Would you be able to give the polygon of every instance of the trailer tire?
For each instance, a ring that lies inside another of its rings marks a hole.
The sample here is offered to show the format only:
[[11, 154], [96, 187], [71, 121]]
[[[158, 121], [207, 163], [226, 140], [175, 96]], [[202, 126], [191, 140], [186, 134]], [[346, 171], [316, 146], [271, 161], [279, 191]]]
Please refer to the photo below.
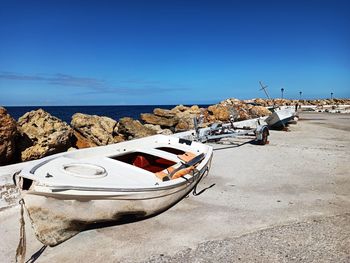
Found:
[[262, 139], [260, 140], [258, 140], [258, 144], [261, 145], [266, 145], [268, 143], [268, 139], [269, 133], [268, 128], [264, 128], [262, 134]]

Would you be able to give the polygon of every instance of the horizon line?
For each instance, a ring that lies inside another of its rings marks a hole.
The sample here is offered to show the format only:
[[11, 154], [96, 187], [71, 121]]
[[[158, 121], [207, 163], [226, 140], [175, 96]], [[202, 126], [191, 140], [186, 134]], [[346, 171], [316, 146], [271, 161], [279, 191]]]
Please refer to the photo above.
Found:
[[[167, 104], [96, 104], [66, 105], [1, 105], [0, 103], [0, 107], [69, 107], [90, 106], [172, 106], [183, 105], [187, 106], [200, 105], [211, 105], [218, 104], [221, 102], [219, 101], [215, 103], [203, 103], [187, 103]], [[350, 99], [350, 98], [344, 97], [328, 98], [330, 97], [324, 98], [310, 98], [296, 99], [284, 98], [283, 99], [288, 100], [315, 100], [328, 99], [326, 100], [335, 99]], [[221, 100], [221, 101], [229, 99], [237, 99], [241, 101], [258, 99], [269, 100], [266, 98], [262, 98], [256, 97], [258, 98], [244, 99], [240, 99], [232, 97], [225, 99]], [[283, 98], [274, 98], [272, 100], [282, 99]]]

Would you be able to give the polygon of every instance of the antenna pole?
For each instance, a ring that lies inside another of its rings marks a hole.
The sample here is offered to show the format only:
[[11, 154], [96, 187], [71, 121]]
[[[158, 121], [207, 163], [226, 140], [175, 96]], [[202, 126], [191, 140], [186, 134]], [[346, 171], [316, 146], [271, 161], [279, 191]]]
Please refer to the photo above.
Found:
[[261, 87], [262, 88], [259, 90], [263, 90], [268, 99], [271, 99], [267, 91], [267, 87], [269, 87], [267, 85], [263, 85], [263, 84], [260, 80], [259, 83]]

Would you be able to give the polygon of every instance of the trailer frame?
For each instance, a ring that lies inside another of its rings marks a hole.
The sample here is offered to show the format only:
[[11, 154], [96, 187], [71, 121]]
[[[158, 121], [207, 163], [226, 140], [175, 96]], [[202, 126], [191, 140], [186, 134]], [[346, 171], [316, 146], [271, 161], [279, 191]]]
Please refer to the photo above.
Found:
[[197, 118], [194, 118], [195, 140], [203, 143], [208, 142], [217, 142], [224, 138], [236, 138], [242, 136], [254, 136], [254, 140], [257, 144], [264, 145], [268, 143], [269, 129], [267, 125], [260, 122], [263, 122], [259, 119], [256, 120], [256, 127], [245, 126], [243, 127], [236, 127], [233, 121], [233, 117], [231, 114], [230, 118], [230, 122], [225, 124], [221, 123], [214, 123], [210, 126], [206, 128], [200, 128], [199, 125], [202, 119], [201, 117]]

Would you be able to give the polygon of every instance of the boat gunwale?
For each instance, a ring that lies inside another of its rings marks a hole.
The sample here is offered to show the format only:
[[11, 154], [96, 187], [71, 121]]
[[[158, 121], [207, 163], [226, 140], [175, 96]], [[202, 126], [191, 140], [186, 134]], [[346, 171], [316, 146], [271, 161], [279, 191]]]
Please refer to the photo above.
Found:
[[169, 185], [163, 186], [159, 186], [143, 188], [118, 188], [90, 187], [68, 186], [41, 186], [39, 187], [53, 188], [55, 188], [50, 190], [53, 192], [33, 191], [28, 190], [27, 194], [42, 193], [47, 194], [54, 193], [58, 193], [60, 192], [73, 190], [78, 191], [88, 191], [115, 192], [149, 192], [167, 190], [176, 188], [181, 186], [185, 184], [189, 185], [196, 181], [196, 179], [204, 174], [208, 169], [208, 165], [205, 165], [198, 173], [190, 178], [185, 178], [187, 179], [181, 178], [184, 179], [180, 182]]

